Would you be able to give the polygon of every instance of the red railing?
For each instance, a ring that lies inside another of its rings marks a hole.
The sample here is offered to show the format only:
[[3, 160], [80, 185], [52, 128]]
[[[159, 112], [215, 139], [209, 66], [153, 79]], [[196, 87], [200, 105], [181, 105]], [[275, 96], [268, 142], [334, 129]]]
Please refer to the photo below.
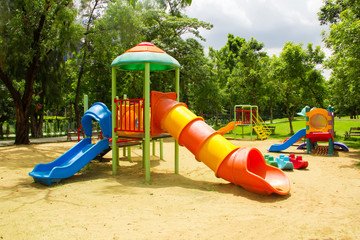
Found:
[[144, 132], [144, 119], [143, 121], [144, 113], [144, 99], [121, 99], [119, 100], [115, 99], [114, 101], [116, 104], [116, 122], [115, 131], [138, 132]]
[[[251, 123], [250, 120], [251, 113], [250, 110], [245, 110], [242, 108], [236, 108], [235, 113], [236, 111], [236, 123], [246, 124], [250, 124]], [[256, 110], [252, 110], [252, 117], [253, 117], [252, 121], [255, 122], [257, 117], [257, 112]]]
[[[80, 132], [82, 128], [82, 124], [77, 130], [78, 140], [79, 143], [80, 141]], [[85, 132], [83, 131], [82, 130], [83, 138], [85, 138]]]

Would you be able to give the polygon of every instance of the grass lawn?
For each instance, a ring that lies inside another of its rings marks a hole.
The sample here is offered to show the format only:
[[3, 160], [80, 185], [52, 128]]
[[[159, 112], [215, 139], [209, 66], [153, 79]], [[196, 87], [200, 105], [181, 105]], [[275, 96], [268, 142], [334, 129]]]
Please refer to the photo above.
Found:
[[[360, 120], [354, 120], [347, 118], [342, 118], [340, 119], [336, 118], [334, 127], [335, 131], [335, 141], [344, 143], [348, 146], [356, 149], [360, 149], [360, 137], [353, 137], [344, 141], [344, 136], [345, 132], [350, 130], [351, 127], [360, 127]], [[293, 135], [290, 132], [290, 127], [289, 123], [287, 119], [275, 119], [272, 124], [265, 122], [271, 126], [275, 126], [275, 134], [270, 135], [268, 138], [271, 139], [284, 139]], [[237, 138], [242, 138], [242, 135], [246, 139], [250, 139], [250, 130], [251, 130], [249, 126], [243, 126], [245, 127], [238, 126], [234, 131], [230, 133], [225, 135], [225, 137], [235, 137], [235, 133]], [[296, 117], [292, 123], [293, 129], [295, 133], [301, 129], [306, 127], [306, 122], [304, 117]], [[253, 132], [252, 139], [256, 139], [257, 137], [256, 133]]]

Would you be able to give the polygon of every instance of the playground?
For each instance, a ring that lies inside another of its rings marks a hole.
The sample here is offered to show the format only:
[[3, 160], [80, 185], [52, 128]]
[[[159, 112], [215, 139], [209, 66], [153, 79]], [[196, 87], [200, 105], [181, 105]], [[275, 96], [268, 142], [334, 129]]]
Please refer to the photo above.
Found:
[[[78, 142], [36, 144], [27, 146], [8, 146], [0, 149], [0, 160], [1, 212], [0, 239], [148, 239], [241, 239], [264, 239], [271, 235], [273, 239], [355, 239], [360, 233], [359, 201], [360, 197], [359, 153], [342, 143], [334, 142], [334, 115], [331, 107], [327, 110], [306, 108], [306, 126], [284, 142], [266, 139], [273, 132], [263, 123], [256, 106], [238, 105], [234, 107], [234, 121], [217, 131], [210, 127], [203, 119], [192, 112], [185, 103], [179, 102], [180, 65], [176, 60], [152, 44], [144, 41], [116, 58], [112, 64], [112, 97], [111, 110], [103, 103], [94, 103], [90, 108], [84, 107], [84, 114], [81, 120], [84, 138]], [[142, 71], [144, 75], [143, 99], [118, 99], [116, 88], [118, 71]], [[150, 91], [150, 72], [174, 70], [175, 92]], [[222, 136], [237, 127], [254, 129], [261, 141], [245, 141], [238, 138], [228, 139]], [[101, 132], [99, 139], [92, 138], [93, 120], [100, 124]], [[310, 154], [312, 149], [319, 149], [328, 155]], [[277, 160], [278, 167], [268, 164], [273, 157]], [[298, 143], [302, 137], [306, 137], [306, 143]], [[320, 146], [317, 142], [326, 142], [328, 146]]]
[[[180, 147], [179, 174], [174, 174], [174, 139], [164, 139], [164, 161], [159, 158], [159, 143], [156, 144], [156, 156], [151, 156], [151, 183], [145, 183], [144, 172], [141, 162], [142, 151], [137, 147], [132, 147], [132, 163], [120, 154], [120, 166], [116, 175], [112, 175], [111, 162], [92, 161], [88, 170], [83, 170], [71, 177], [63, 180], [58, 185], [46, 186], [35, 182], [28, 174], [38, 163], [51, 162], [76, 144], [76, 142], [37, 144], [18, 146], [0, 147], [0, 219], [0, 239], [174, 239], [266, 239], [269, 235], [273, 239], [357, 239], [360, 234], [360, 217], [359, 213], [360, 195], [360, 178], [359, 169], [355, 166], [360, 160], [358, 152], [351, 148], [349, 152], [337, 151], [333, 157], [314, 155], [306, 155], [306, 149], [296, 149], [296, 144], [281, 153], [286, 155], [291, 152], [302, 155], [309, 164], [308, 169], [286, 171], [291, 187], [291, 193], [285, 196], [276, 194], [264, 195], [253, 193], [219, 178], [203, 164], [194, 160], [193, 154], [184, 147]], [[238, 146], [247, 147], [255, 146], [263, 154], [267, 154], [267, 147], [281, 141], [269, 139], [264, 141], [230, 141]], [[111, 151], [104, 158], [111, 161]], [[280, 153], [269, 153], [277, 157]]]

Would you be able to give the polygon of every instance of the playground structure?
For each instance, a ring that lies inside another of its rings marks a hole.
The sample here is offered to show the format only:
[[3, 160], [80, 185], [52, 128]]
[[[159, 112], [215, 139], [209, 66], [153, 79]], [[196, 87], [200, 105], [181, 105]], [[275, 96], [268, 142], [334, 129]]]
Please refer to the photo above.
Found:
[[[258, 106], [254, 105], [235, 105], [234, 108], [234, 118], [235, 126], [237, 127], [241, 126], [242, 128], [242, 138], [244, 138], [244, 127], [250, 127], [250, 139], [252, 139], [252, 137], [253, 129], [257, 134], [257, 135], [260, 140], [264, 140], [265, 139], [272, 133], [268, 126], [266, 125], [260, 116], [258, 112]], [[236, 131], [234, 131], [235, 135], [235, 139], [236, 137]]]
[[[165, 133], [169, 133], [175, 140], [175, 173], [179, 173], [179, 145], [184, 146], [195, 155], [196, 160], [201, 161], [216, 173], [214, 175], [240, 186], [249, 191], [261, 194], [267, 194], [276, 193], [282, 195], [288, 194], [290, 190], [290, 183], [284, 172], [277, 168], [267, 165], [264, 158], [257, 148], [241, 148], [231, 143], [222, 136], [226, 130], [218, 132], [208, 126], [202, 118], [197, 116], [188, 109], [186, 104], [179, 102], [179, 75], [180, 64], [173, 58], [160, 49], [150, 43], [141, 43], [115, 59], [112, 64], [112, 113], [108, 110], [103, 103], [95, 103], [84, 115], [82, 122], [85, 133], [89, 137], [84, 139], [58, 159], [48, 164], [38, 164], [30, 174], [35, 181], [49, 185], [53, 182], [57, 182], [72, 175], [83, 167], [97, 155], [104, 151], [112, 150], [112, 166], [113, 174], [117, 174], [117, 169], [119, 165], [119, 147], [130, 145], [134, 142], [143, 146], [143, 166], [145, 170], [145, 181], [150, 182], [150, 140], [163, 137]], [[144, 72], [144, 99], [127, 99], [119, 100], [116, 96], [116, 69]], [[152, 91], [150, 96], [150, 71], [167, 71], [175, 70], [175, 92], [163, 93]], [[91, 143], [91, 120], [99, 121], [105, 139], [95, 144]], [[65, 173], [56, 175], [51, 173], [58, 171], [62, 169]]]
[[[298, 141], [303, 137], [306, 137], [306, 142], [300, 145], [297, 149], [302, 149], [306, 147], [307, 151], [307, 155], [311, 153], [314, 148], [316, 153], [326, 154], [329, 156], [333, 156], [334, 152], [334, 146], [337, 146], [345, 151], [349, 151], [348, 147], [344, 143], [338, 142], [334, 142], [334, 108], [330, 106], [326, 109], [318, 108], [314, 108], [310, 110], [310, 107], [306, 106], [299, 115], [306, 117], [306, 128], [301, 129], [286, 141], [283, 143], [273, 145], [267, 150], [271, 152], [278, 151], [282, 151], [288, 148]], [[318, 146], [318, 142], [328, 142], [328, 147]]]

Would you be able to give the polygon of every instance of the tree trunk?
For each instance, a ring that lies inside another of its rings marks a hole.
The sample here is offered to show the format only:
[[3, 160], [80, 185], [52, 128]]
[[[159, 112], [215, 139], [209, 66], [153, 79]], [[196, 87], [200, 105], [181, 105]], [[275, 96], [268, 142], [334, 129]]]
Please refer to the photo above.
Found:
[[30, 118], [31, 118], [31, 134], [33, 138], [41, 138], [43, 137], [43, 133], [42, 129], [43, 125], [43, 114], [39, 114], [35, 113], [33, 114], [32, 114]]
[[14, 106], [16, 107], [16, 115], [17, 119], [16, 124], [16, 133], [15, 144], [30, 144], [29, 137], [29, 117], [28, 110], [26, 109], [19, 108], [18, 106]]
[[4, 137], [3, 126], [4, 122], [0, 122], [0, 139], [4, 139]]
[[31, 136], [34, 138], [42, 138], [43, 136], [43, 130], [42, 132], [44, 114], [43, 110], [44, 104], [44, 94], [40, 94], [42, 93], [41, 91], [38, 95], [40, 96], [39, 102], [35, 104], [35, 108], [33, 109], [32, 110], [30, 115], [31, 125], [30, 123], [31, 131]]
[[45, 6], [44, 13], [40, 16], [39, 21], [37, 28], [33, 31], [33, 41], [31, 45], [31, 49], [34, 53], [32, 58], [25, 70], [26, 74], [24, 77], [25, 81], [25, 85], [23, 91], [23, 95], [21, 96], [22, 91], [15, 89], [9, 77], [3, 70], [0, 65], [0, 77], [3, 82], [8, 89], [14, 101], [15, 108], [16, 112], [16, 131], [15, 144], [29, 144], [29, 110], [33, 95], [34, 84], [35, 76], [40, 64], [40, 57], [41, 53], [40, 49], [41, 41], [41, 35], [44, 25], [46, 21], [47, 13], [51, 5], [49, 0]]
[[287, 98], [286, 105], [286, 112], [289, 123], [290, 130], [290, 134], [293, 135], [294, 133], [292, 123], [292, 116], [290, 112], [290, 106], [288, 96], [288, 94], [286, 94], [286, 100]]
[[290, 134], [293, 135], [294, 133], [292, 124], [292, 120], [291, 116], [288, 111], [288, 105], [287, 107], [287, 115], [289, 123], [290, 130]]
[[74, 107], [75, 117], [77, 125], [77, 127], [78, 129], [81, 125], [81, 121], [79, 107], [79, 100], [80, 88], [82, 76], [83, 75], [86, 62], [88, 46], [88, 42], [87, 35], [89, 32], [94, 15], [94, 12], [98, 5], [100, 1], [99, 0], [95, 0], [94, 6], [92, 7], [87, 24], [86, 32], [85, 35], [84, 50], [84, 54], [81, 62], [80, 69], [77, 81], [76, 95], [75, 98]]

